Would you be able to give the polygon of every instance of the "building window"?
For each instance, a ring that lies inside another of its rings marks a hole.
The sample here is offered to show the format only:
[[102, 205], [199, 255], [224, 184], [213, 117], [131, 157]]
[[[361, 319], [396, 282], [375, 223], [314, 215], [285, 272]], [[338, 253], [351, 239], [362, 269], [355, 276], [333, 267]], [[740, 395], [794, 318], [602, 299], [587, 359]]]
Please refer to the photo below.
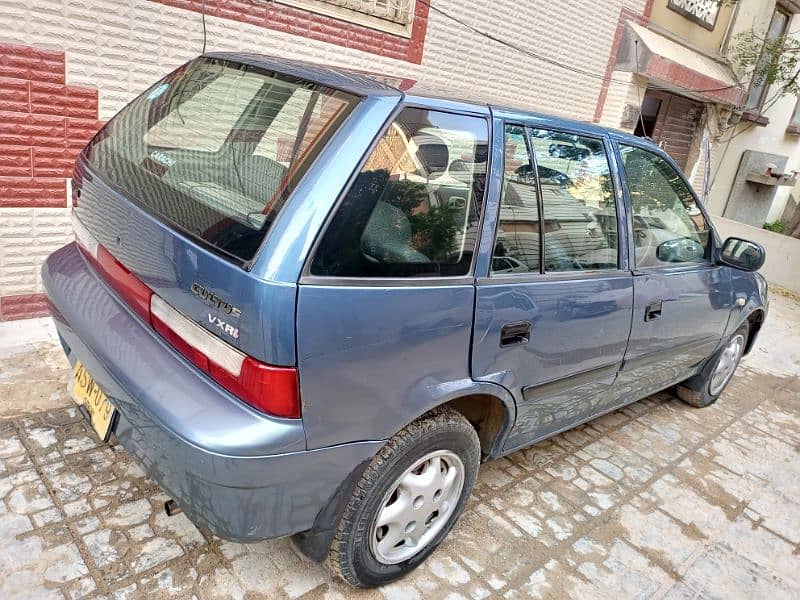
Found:
[[721, 4], [720, 0], [668, 0], [668, 8], [682, 15], [709, 30], [713, 30], [715, 26]]
[[408, 24], [413, 14], [413, 0], [321, 0], [327, 3], [346, 8], [354, 11], [400, 24]]
[[367, 27], [403, 36], [410, 37], [414, 18], [415, 0], [278, 0], [278, 2], [361, 25]]
[[[772, 58], [764, 49], [761, 54], [758, 61], [757, 61], [747, 100], [745, 107], [748, 111], [756, 112], [760, 112], [763, 108], [768, 85], [766, 78], [763, 74]], [[790, 19], [790, 15], [782, 10], [776, 10], [773, 16], [766, 34], [764, 46], [765, 46], [786, 35]]]

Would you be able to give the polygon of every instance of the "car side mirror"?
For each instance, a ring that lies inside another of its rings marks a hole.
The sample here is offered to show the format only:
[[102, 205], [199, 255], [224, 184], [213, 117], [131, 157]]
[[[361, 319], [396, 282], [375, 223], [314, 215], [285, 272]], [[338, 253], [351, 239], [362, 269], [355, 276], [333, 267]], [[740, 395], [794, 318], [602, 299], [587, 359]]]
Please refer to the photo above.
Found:
[[729, 237], [724, 243], [719, 254], [719, 262], [737, 269], [747, 271], [756, 271], [762, 267], [766, 258], [766, 251], [760, 244], [740, 238], [734, 237]]
[[703, 258], [705, 254], [705, 249], [703, 245], [695, 240], [687, 237], [664, 241], [656, 247], [656, 255], [659, 260], [663, 262], [679, 263], [682, 262], [693, 262]]

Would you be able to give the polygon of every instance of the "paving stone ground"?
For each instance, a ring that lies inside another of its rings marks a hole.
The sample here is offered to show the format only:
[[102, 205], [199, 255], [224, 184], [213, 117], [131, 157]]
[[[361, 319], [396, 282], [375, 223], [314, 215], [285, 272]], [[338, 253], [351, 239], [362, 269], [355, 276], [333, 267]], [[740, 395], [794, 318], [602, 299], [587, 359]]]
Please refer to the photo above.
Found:
[[247, 545], [228, 543], [199, 531], [182, 514], [168, 519], [161, 508], [166, 498], [121, 447], [99, 443], [65, 393], [69, 368], [45, 323], [31, 322], [35, 334], [21, 334], [19, 323], [0, 330], [0, 598], [330, 598], [646, 598], [800, 598], [800, 304], [777, 296], [757, 349], [745, 361], [722, 399], [710, 409], [697, 410], [678, 402], [670, 392], [661, 393], [509, 457], [484, 465], [467, 511], [442, 547], [412, 576], [380, 590], [358, 591], [332, 580], [322, 567], [300, 557], [286, 539]]

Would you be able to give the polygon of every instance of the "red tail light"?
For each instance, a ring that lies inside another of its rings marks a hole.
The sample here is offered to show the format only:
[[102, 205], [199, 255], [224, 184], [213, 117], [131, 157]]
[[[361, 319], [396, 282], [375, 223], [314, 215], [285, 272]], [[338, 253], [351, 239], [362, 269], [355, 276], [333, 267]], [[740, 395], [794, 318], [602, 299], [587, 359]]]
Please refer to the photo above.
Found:
[[292, 368], [276, 367], [261, 363], [250, 357], [246, 357], [243, 362], [238, 379], [214, 363], [210, 363], [210, 375], [219, 383], [235, 395], [254, 407], [266, 413], [289, 418], [300, 418], [300, 405], [298, 391], [297, 370]]
[[99, 245], [97, 259], [101, 272], [109, 283], [129, 305], [132, 309], [144, 319], [149, 321], [150, 307], [150, 300], [153, 292], [106, 250], [104, 246]]
[[92, 237], [75, 216], [73, 222], [79, 247], [123, 300], [181, 354], [223, 387], [243, 401], [260, 411], [275, 416], [287, 418], [301, 418], [297, 370], [293, 368], [271, 366], [246, 355], [206, 330], [168, 304], [135, 276]]

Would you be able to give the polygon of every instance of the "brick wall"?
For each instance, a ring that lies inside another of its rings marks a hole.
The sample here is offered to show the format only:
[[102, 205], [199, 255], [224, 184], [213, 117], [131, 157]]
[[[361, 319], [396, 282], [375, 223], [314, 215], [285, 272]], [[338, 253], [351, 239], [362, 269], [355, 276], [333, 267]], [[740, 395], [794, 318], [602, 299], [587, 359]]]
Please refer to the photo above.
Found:
[[39, 266], [47, 253], [71, 239], [66, 211], [68, 179], [77, 154], [99, 127], [97, 90], [67, 84], [64, 52], [47, 51], [26, 46], [0, 43], [0, 319], [22, 318], [43, 313], [46, 309], [38, 275]]
[[[70, 238], [69, 213], [66, 185], [74, 157], [101, 120], [107, 120], [144, 88], [201, 51], [202, 35], [199, 0], [147, 0], [80, 2], [69, 0], [4, 0], [0, 18], [0, 177], [0, 320], [41, 313], [43, 306], [38, 270], [43, 258]], [[470, 0], [433, 0], [433, 5], [468, 24], [535, 52], [598, 74], [593, 78], [557, 67], [496, 44], [418, 2], [411, 38], [396, 36], [276, 3], [259, 0], [207, 0], [208, 50], [246, 50], [383, 73], [407, 80], [421, 80], [462, 89], [478, 97], [486, 91], [509, 102], [585, 120], [603, 117], [606, 93], [619, 103], [631, 90], [605, 90], [601, 78], [608, 71], [621, 18], [645, 18], [652, 0], [609, 0], [602, 2], [531, 0], [498, 0], [489, 3]]]

